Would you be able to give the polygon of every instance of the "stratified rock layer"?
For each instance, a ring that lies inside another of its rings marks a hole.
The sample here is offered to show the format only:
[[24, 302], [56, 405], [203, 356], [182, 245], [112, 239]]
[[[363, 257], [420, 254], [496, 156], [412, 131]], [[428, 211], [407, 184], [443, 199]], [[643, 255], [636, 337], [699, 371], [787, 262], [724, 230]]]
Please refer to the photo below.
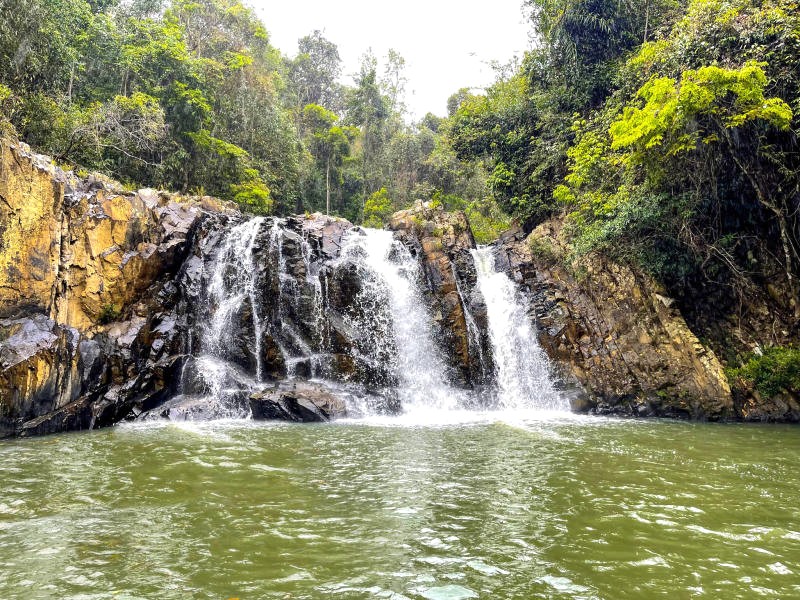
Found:
[[497, 243], [497, 265], [530, 290], [533, 311], [540, 327], [539, 339], [549, 356], [560, 364], [565, 381], [575, 383], [585, 392], [576, 399], [576, 408], [600, 414], [617, 414], [639, 416], [673, 416], [715, 420], [736, 417], [730, 388], [719, 360], [691, 331], [673, 302], [656, 282], [630, 268], [594, 256], [582, 262], [579, 276], [565, 268], [565, 247], [559, 242], [561, 223], [551, 222], [541, 226], [527, 238], [519, 231], [510, 231]]

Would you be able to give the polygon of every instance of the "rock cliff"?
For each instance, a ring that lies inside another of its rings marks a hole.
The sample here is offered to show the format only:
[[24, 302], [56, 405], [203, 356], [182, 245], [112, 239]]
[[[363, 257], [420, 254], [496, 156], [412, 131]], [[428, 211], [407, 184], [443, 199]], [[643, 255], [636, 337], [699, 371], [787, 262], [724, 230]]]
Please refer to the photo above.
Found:
[[[385, 330], [392, 321], [388, 301], [366, 259], [362, 231], [345, 220], [318, 215], [251, 219], [229, 204], [207, 197], [185, 197], [146, 189], [132, 192], [97, 176], [78, 178], [20, 144], [1, 142], [0, 147], [0, 436], [41, 434], [106, 426], [128, 418], [206, 418], [216, 416], [221, 402], [229, 413], [304, 421], [339, 417], [351, 406], [390, 413], [400, 410], [396, 393], [398, 348]], [[684, 417], [699, 419], [798, 420], [800, 413], [795, 397], [763, 399], [756, 393], [733, 395], [717, 356], [693, 332], [675, 303], [658, 283], [628, 267], [595, 257], [568, 269], [559, 221], [552, 221], [527, 236], [512, 229], [493, 245], [496, 267], [506, 272], [526, 294], [531, 320], [537, 324], [540, 343], [556, 366], [560, 387], [571, 396], [574, 410], [603, 414]], [[446, 364], [448, 383], [479, 397], [495, 380], [486, 304], [478, 288], [473, 252], [475, 245], [466, 217], [420, 204], [394, 215], [388, 228], [415, 265], [412, 270], [423, 296], [421, 309], [432, 319], [435, 343]]]
[[147, 190], [128, 192], [95, 176], [83, 180], [54, 166], [48, 159], [31, 153], [23, 144], [0, 143], [0, 328], [4, 339], [0, 347], [0, 435], [42, 433], [114, 423], [127, 413], [132, 395], [152, 401], [169, 393], [173, 374], [182, 361], [163, 349], [176, 341], [170, 323], [164, 320], [163, 305], [173, 286], [172, 281], [191, 245], [194, 231], [209, 214], [233, 214], [235, 209], [211, 198], [186, 198]]
[[594, 256], [582, 262], [577, 269], [568, 269], [561, 222], [551, 221], [540, 226], [526, 237], [518, 229], [507, 232], [497, 244], [498, 264], [529, 290], [532, 311], [539, 325], [539, 338], [548, 355], [558, 363], [565, 384], [579, 390], [575, 400], [576, 409], [595, 413], [637, 416], [666, 416], [716, 420], [742, 417], [735, 410], [730, 388], [722, 366], [715, 354], [690, 330], [675, 303], [657, 282], [631, 268]]

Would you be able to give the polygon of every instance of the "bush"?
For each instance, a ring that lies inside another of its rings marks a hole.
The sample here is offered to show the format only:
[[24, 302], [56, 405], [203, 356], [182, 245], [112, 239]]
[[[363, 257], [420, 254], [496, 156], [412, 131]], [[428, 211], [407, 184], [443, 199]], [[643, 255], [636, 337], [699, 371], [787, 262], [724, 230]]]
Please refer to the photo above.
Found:
[[800, 391], [800, 348], [790, 347], [772, 347], [765, 350], [761, 356], [753, 354], [741, 367], [727, 370], [728, 376], [733, 380], [740, 378], [754, 385], [759, 392], [766, 396], [774, 396], [783, 391], [795, 392]]
[[363, 220], [362, 224], [366, 227], [373, 228], [382, 228], [384, 224], [393, 213], [393, 206], [386, 187], [382, 187], [381, 189], [373, 193], [367, 200], [364, 207]]
[[467, 206], [465, 211], [474, 237], [477, 244], [488, 244], [499, 238], [502, 233], [511, 227], [512, 223], [511, 219], [504, 213], [495, 200], [491, 198], [487, 198], [472, 202]]
[[98, 323], [102, 325], [118, 321], [121, 315], [121, 310], [111, 303], [106, 303], [108, 304], [104, 304], [98, 317]]

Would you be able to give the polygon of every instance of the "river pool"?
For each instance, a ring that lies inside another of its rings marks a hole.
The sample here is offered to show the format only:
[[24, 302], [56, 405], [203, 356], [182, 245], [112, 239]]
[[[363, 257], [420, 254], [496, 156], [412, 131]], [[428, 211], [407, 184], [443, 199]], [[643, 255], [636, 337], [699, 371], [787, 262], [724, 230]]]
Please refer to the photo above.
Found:
[[718, 425], [655, 421], [618, 421], [561, 415], [461, 415], [431, 427], [393, 419], [308, 426], [229, 421], [190, 424], [142, 423], [93, 432], [0, 442], [0, 599], [197, 598], [283, 599], [322, 598], [503, 599], [800, 598], [800, 428], [786, 426]]

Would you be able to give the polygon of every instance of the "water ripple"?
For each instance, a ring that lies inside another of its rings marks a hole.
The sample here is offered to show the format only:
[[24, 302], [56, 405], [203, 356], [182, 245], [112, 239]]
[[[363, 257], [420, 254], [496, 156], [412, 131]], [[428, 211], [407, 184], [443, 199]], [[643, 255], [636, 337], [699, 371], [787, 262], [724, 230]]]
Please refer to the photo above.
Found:
[[474, 413], [438, 427], [393, 421], [304, 427], [236, 422], [126, 425], [116, 430], [0, 442], [0, 598], [410, 598], [507, 598], [634, 599], [656, 597], [746, 598], [800, 596], [800, 476], [797, 472], [800, 443], [795, 429], [650, 422], [626, 422], [557, 417], [513, 419]]

